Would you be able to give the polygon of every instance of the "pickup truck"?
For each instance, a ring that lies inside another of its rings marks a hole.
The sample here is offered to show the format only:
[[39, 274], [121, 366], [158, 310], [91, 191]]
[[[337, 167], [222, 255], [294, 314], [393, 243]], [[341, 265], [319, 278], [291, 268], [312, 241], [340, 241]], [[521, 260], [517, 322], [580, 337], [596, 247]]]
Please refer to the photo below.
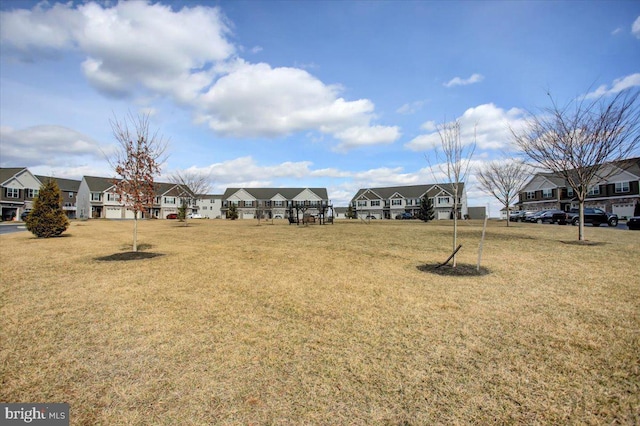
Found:
[[[595, 228], [605, 223], [612, 227], [618, 226], [618, 215], [609, 213], [597, 208], [584, 208], [584, 224], [592, 224]], [[579, 225], [579, 209], [571, 209], [568, 213], [567, 221], [571, 223], [575, 226]]]

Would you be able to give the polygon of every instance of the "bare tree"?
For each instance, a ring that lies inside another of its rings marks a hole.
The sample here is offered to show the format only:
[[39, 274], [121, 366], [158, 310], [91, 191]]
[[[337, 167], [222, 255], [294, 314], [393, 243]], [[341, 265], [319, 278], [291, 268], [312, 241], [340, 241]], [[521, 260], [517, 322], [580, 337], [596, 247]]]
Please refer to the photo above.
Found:
[[510, 223], [509, 216], [509, 208], [512, 201], [516, 199], [519, 193], [526, 184], [530, 176], [530, 169], [529, 165], [521, 161], [503, 161], [495, 160], [487, 163], [477, 169], [476, 176], [482, 189], [495, 197], [507, 210], [507, 227]]
[[530, 116], [523, 131], [512, 131], [515, 142], [527, 157], [542, 168], [550, 171], [563, 178], [572, 189], [579, 204], [579, 240], [584, 241], [584, 202], [591, 187], [604, 180], [617, 170], [611, 163], [619, 163], [634, 154], [640, 144], [640, 106], [638, 102], [640, 91], [627, 89], [608, 99], [606, 95], [592, 100], [585, 96], [571, 101], [565, 106], [560, 106], [552, 99], [552, 106], [544, 109], [541, 114]]
[[114, 180], [115, 190], [122, 204], [134, 213], [133, 252], [137, 251], [137, 240], [138, 214], [149, 210], [153, 204], [155, 195], [154, 178], [160, 174], [160, 166], [166, 159], [165, 152], [168, 143], [156, 133], [150, 134], [149, 129], [149, 115], [134, 116], [130, 112], [123, 120], [111, 119], [110, 123], [113, 134], [118, 144], [117, 148], [113, 156], [108, 158], [109, 163], [118, 177]]
[[437, 131], [440, 139], [442, 152], [436, 149], [435, 153], [441, 172], [445, 174], [451, 186], [453, 193], [453, 218], [454, 222], [453, 241], [453, 248], [454, 254], [452, 257], [453, 267], [456, 267], [457, 231], [458, 211], [464, 183], [468, 176], [471, 159], [476, 148], [475, 128], [474, 131], [474, 137], [472, 141], [468, 143], [464, 143], [461, 136], [461, 123], [457, 120], [455, 121], [441, 124], [437, 126]]
[[185, 216], [184, 221], [186, 227], [187, 225], [187, 219], [186, 208], [189, 206], [196, 206], [199, 199], [210, 191], [211, 187], [211, 178], [209, 174], [184, 171], [185, 172], [175, 172], [171, 177], [172, 182], [178, 185], [180, 202], [185, 211]]

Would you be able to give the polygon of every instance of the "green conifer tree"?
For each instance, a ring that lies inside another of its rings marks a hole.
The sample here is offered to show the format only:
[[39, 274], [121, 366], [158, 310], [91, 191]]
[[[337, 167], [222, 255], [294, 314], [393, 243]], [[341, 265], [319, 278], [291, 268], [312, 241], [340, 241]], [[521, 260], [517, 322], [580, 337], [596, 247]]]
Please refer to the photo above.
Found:
[[420, 209], [418, 215], [419, 219], [423, 220], [423, 221], [427, 222], [434, 219], [435, 215], [432, 201], [425, 195], [421, 200]]
[[187, 205], [186, 200], [182, 200], [180, 207], [178, 209], [178, 213], [177, 215], [180, 222], [182, 222], [186, 220], [187, 216]]
[[26, 219], [26, 225], [27, 229], [39, 238], [43, 238], [56, 237], [62, 234], [69, 226], [69, 221], [62, 208], [62, 204], [63, 200], [61, 192], [56, 181], [52, 179], [47, 179], [40, 188], [38, 196], [34, 201], [33, 208]]
[[233, 203], [229, 208], [227, 212], [227, 218], [233, 220], [239, 219], [238, 218], [238, 214], [236, 206]]
[[346, 217], [349, 219], [350, 219], [354, 218], [354, 214], [352, 205], [349, 205], [346, 213]]

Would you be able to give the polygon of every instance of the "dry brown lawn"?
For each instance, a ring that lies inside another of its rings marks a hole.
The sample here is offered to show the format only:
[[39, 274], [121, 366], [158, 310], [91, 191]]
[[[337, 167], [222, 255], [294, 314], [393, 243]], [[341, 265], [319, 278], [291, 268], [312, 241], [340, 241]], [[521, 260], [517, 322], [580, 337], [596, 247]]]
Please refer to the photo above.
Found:
[[[451, 251], [451, 223], [400, 221], [344, 221], [331, 225], [290, 226], [284, 221], [257, 226], [257, 221], [199, 221], [184, 227], [173, 221], [148, 221], [140, 223], [139, 240], [145, 251], [164, 255], [125, 263], [95, 260], [130, 249], [133, 223], [125, 221], [74, 222], [63, 238], [37, 239], [27, 232], [0, 236], [2, 248], [0, 308], [0, 402], [69, 402], [72, 424], [132, 425], [277, 424], [343, 425], [505, 424], [639, 424], [640, 413], [640, 232], [587, 227], [587, 239], [603, 244], [583, 246], [564, 243], [577, 239], [577, 229], [571, 226], [489, 223], [482, 262], [491, 274], [479, 277], [438, 276], [418, 270], [421, 265], [443, 261]], [[461, 225], [459, 262], [475, 265], [482, 223], [466, 222]]]

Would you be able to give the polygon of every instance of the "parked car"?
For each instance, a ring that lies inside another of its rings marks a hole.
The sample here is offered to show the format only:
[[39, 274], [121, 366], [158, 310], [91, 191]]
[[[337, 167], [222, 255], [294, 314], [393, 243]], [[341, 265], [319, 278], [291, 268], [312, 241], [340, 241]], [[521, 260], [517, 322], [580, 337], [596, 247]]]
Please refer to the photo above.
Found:
[[26, 221], [26, 219], [28, 215], [31, 212], [29, 211], [24, 211], [21, 215], [21, 217], [20, 215], [22, 221]]
[[526, 219], [532, 215], [537, 212], [527, 211], [515, 211], [510, 213], [509, 220], [513, 222], [522, 222], [526, 221]]
[[413, 215], [412, 214], [408, 212], [404, 212], [404, 213], [396, 215], [395, 219], [405, 220], [409, 219], [413, 219]]
[[629, 229], [632, 230], [640, 230], [640, 216], [635, 216], [630, 218], [629, 218], [626, 224]]
[[367, 214], [366, 219], [376, 219], [376, 217], [372, 215], [368, 215]]
[[188, 214], [187, 217], [189, 219], [201, 219], [204, 217], [200, 214], [194, 213], [190, 213], [192, 214]]
[[166, 216], [166, 219], [177, 219], [178, 217], [179, 216], [175, 213], [171, 213]]
[[533, 212], [529, 215], [526, 215], [525, 217], [525, 221], [528, 222], [532, 223], [536, 223], [539, 216], [540, 216], [546, 212], [546, 210], [542, 210], [540, 211]]
[[553, 210], [546, 210], [536, 218], [536, 222], [540, 224], [545, 223], [555, 223], [563, 225], [567, 224], [567, 215], [564, 211], [555, 209]]
[[[596, 227], [606, 223], [611, 227], [617, 227], [619, 219], [617, 215], [612, 213], [608, 213], [603, 210], [596, 208], [584, 208], [584, 224], [591, 224]], [[570, 209], [567, 220], [575, 226], [579, 225], [579, 209]]]

